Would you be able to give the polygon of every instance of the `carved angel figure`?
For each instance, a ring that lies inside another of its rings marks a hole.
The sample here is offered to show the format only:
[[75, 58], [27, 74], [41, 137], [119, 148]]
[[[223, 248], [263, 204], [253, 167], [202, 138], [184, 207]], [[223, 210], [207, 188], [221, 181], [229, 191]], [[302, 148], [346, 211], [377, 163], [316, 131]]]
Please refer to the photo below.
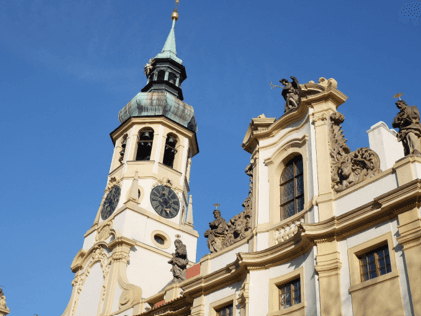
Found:
[[154, 65], [155, 61], [152, 57], [151, 59], [149, 59], [148, 63], [145, 64], [144, 69], [144, 73], [147, 77], [148, 76], [150, 72], [153, 68], [153, 63]]
[[419, 156], [421, 156], [420, 140], [421, 136], [421, 132], [420, 115], [417, 107], [413, 105], [414, 106], [408, 106], [404, 100], [399, 100], [395, 103], [400, 111], [396, 116], [392, 124], [392, 127], [400, 129], [397, 135], [398, 141], [402, 141], [405, 156], [413, 154]]
[[176, 248], [172, 258], [169, 262], [172, 266], [171, 270], [170, 270], [173, 274], [173, 282], [178, 283], [183, 281], [186, 280], [186, 271], [188, 263], [186, 246], [185, 246], [181, 240], [177, 239], [176, 239], [174, 243], [174, 244]]
[[213, 253], [222, 250], [223, 246], [222, 243], [224, 239], [227, 234], [227, 224], [225, 220], [221, 216], [221, 212], [216, 209], [213, 213], [215, 220], [209, 223], [210, 229], [206, 230], [204, 234], [205, 237], [208, 238], [207, 242], [209, 250]]
[[286, 102], [285, 103], [285, 113], [298, 108], [301, 104], [301, 98], [300, 96], [301, 88], [298, 81], [295, 77], [291, 76], [292, 82], [288, 82], [288, 80], [286, 79], [281, 79], [280, 82], [284, 87], [282, 91], [282, 95], [284, 98]]

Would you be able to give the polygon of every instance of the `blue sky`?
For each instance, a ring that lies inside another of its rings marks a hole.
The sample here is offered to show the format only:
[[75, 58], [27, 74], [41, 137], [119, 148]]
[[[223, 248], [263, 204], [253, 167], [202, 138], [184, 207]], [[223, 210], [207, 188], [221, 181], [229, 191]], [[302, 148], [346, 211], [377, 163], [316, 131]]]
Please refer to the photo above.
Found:
[[[83, 236], [93, 223], [105, 187], [113, 146], [108, 134], [118, 126], [117, 112], [146, 84], [142, 66], [161, 50], [171, 26], [170, 17], [174, 4], [171, 0], [67, 1], [33, 0], [3, 0], [0, 4], [0, 125], [2, 154], [0, 160], [2, 179], [1, 194], [2, 259], [0, 265], [0, 285], [4, 286], [11, 315], [61, 315], [70, 297], [72, 276], [70, 264], [83, 242]], [[223, 216], [227, 220], [242, 210], [241, 205], [248, 193], [248, 178], [244, 172], [250, 155], [241, 149], [241, 144], [251, 118], [264, 113], [268, 117], [280, 117], [283, 113], [283, 101], [280, 89], [270, 90], [270, 83], [292, 75], [303, 83], [323, 77], [336, 79], [340, 90], [350, 98], [338, 110], [345, 115], [344, 132], [351, 150], [368, 145], [367, 130], [381, 119], [390, 125], [397, 111], [392, 96], [401, 91], [409, 105], [420, 105], [420, 26], [414, 21], [400, 21], [399, 13], [405, 1], [337, 1], [223, 0], [205, 1], [181, 0], [176, 31], [178, 56], [183, 60], [188, 76], [182, 87], [186, 102], [194, 107], [199, 128], [198, 137], [200, 152], [193, 160], [191, 179], [195, 225], [200, 234], [197, 260], [208, 252], [203, 234], [212, 218], [213, 203], [220, 203]]]

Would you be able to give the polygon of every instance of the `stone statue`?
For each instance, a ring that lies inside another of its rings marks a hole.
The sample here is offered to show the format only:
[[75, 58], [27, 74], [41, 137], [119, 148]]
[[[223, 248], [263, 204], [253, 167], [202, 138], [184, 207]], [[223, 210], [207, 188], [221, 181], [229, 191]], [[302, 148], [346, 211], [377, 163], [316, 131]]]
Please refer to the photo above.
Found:
[[180, 239], [176, 239], [174, 242], [175, 248], [175, 253], [172, 254], [173, 258], [169, 261], [168, 261], [172, 266], [171, 270], [170, 270], [173, 274], [173, 282], [178, 283], [182, 282], [182, 281], [186, 280], [186, 272], [188, 263], [186, 246], [183, 243]]
[[9, 311], [9, 310], [6, 303], [6, 296], [4, 294], [2, 286], [0, 289], [0, 311]]
[[286, 102], [285, 103], [285, 113], [298, 108], [301, 104], [301, 95], [300, 97], [301, 88], [298, 81], [295, 77], [291, 76], [292, 82], [288, 82], [288, 80], [286, 79], [281, 79], [280, 82], [284, 87], [282, 91], [282, 95], [284, 98]]
[[396, 116], [392, 124], [392, 128], [399, 128], [399, 131], [397, 135], [398, 141], [402, 141], [405, 156], [410, 155], [415, 155], [421, 157], [421, 149], [420, 142], [421, 132], [420, 115], [418, 110], [416, 106], [407, 106], [406, 102], [402, 100], [399, 100], [395, 103], [400, 111]]
[[329, 116], [329, 126], [330, 134], [329, 143], [330, 147], [332, 187], [336, 192], [340, 192], [381, 172], [380, 167], [380, 160], [377, 154], [369, 148], [360, 148], [351, 153], [343, 134], [342, 128], [340, 124], [344, 122], [344, 115], [338, 112], [335, 112]]
[[209, 223], [210, 229], [206, 230], [204, 237], [208, 238], [207, 242], [209, 250], [213, 253], [222, 250], [222, 244], [225, 237], [227, 233], [227, 224], [225, 220], [221, 216], [221, 212], [216, 208], [213, 213], [215, 220]]
[[249, 185], [249, 193], [242, 206], [244, 207], [244, 211], [230, 219], [228, 223], [221, 216], [221, 212], [216, 208], [213, 213], [215, 218], [213, 222], [209, 223], [210, 229], [206, 230], [204, 236], [208, 238], [207, 242], [209, 250], [213, 253], [220, 251], [247, 237], [251, 231], [252, 225], [252, 209], [253, 187], [253, 162], [247, 166], [245, 172], [249, 177], [250, 184]]

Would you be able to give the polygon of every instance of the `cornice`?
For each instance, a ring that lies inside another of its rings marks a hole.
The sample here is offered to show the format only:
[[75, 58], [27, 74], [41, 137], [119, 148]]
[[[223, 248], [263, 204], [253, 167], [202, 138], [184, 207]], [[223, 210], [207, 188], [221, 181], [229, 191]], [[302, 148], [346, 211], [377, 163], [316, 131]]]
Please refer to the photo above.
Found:
[[373, 201], [351, 211], [339, 216], [334, 216], [322, 222], [313, 224], [302, 224], [303, 234], [313, 241], [325, 238], [333, 238], [339, 240], [347, 238], [349, 236], [362, 231], [375, 225], [393, 218], [409, 209], [418, 205], [418, 200], [421, 195], [421, 179], [416, 179], [408, 183], [387, 193], [374, 198]]

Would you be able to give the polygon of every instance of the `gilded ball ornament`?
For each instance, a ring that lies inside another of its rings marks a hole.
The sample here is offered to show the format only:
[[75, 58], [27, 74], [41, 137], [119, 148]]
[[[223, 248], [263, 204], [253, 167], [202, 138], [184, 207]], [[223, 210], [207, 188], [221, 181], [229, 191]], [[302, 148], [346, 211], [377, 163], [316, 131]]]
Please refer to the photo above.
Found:
[[175, 10], [174, 10], [171, 16], [171, 19], [177, 21], [179, 17], [179, 15], [177, 11]]

